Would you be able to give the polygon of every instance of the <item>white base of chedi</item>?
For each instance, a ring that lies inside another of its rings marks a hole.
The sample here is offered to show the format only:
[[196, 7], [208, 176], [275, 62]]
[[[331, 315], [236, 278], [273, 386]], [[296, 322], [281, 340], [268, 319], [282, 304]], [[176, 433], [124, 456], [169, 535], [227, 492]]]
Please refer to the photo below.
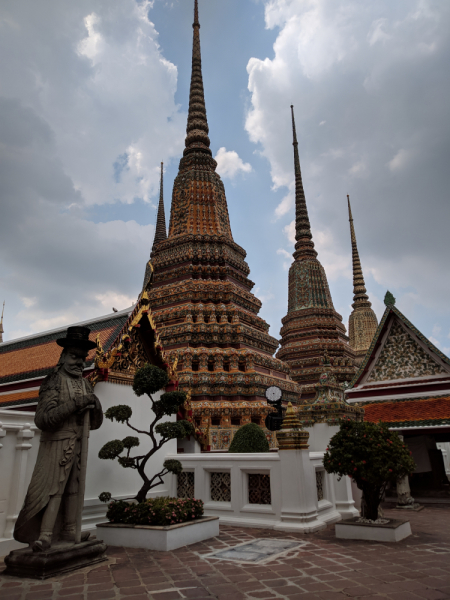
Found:
[[160, 551], [169, 551], [205, 540], [219, 535], [219, 517], [203, 517], [194, 521], [167, 526], [126, 525], [126, 524], [104, 523], [97, 525], [103, 541], [109, 546], [117, 546], [135, 548], [142, 548]]
[[343, 521], [335, 524], [336, 537], [343, 539], [353, 539], [374, 541], [387, 542], [398, 542], [412, 534], [409, 521], [391, 519], [386, 523], [362, 523], [358, 517]]

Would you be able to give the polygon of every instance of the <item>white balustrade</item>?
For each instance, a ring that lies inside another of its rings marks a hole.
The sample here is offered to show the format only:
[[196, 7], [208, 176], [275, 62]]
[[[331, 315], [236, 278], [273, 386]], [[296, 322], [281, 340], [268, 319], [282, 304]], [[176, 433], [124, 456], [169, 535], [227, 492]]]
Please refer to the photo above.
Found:
[[[307, 450], [285, 450], [277, 452], [244, 454], [230, 453], [214, 453], [169, 455], [165, 458], [179, 460], [182, 464], [184, 472], [192, 472], [194, 476], [194, 497], [203, 500], [206, 516], [219, 516], [222, 523], [230, 525], [271, 528], [282, 531], [315, 531], [344, 518], [360, 514], [354, 506], [351, 487], [346, 480], [337, 481], [337, 477], [326, 473], [323, 467], [323, 452], [311, 452]], [[270, 476], [270, 504], [254, 504], [249, 501], [249, 474], [264, 474]], [[229, 473], [231, 481], [231, 499], [228, 501], [211, 499], [217, 496], [218, 477], [214, 478], [214, 490], [211, 494], [211, 473]], [[322, 500], [318, 498], [318, 480], [316, 473], [320, 474]], [[177, 483], [174, 479], [170, 494], [177, 497]]]

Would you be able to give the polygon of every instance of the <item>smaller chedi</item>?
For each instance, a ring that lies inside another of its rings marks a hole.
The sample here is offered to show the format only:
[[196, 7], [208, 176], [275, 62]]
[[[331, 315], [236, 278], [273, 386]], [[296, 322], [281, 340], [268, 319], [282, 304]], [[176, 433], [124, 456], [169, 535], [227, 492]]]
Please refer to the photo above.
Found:
[[364, 409], [355, 404], [350, 405], [346, 402], [344, 394], [344, 386], [338, 383], [331, 369], [330, 359], [326, 353], [324, 360], [324, 369], [319, 381], [315, 386], [316, 392], [315, 398], [311, 401], [304, 404], [298, 408], [298, 417], [302, 425], [306, 427], [311, 427], [317, 423], [324, 423], [338, 426], [342, 420], [350, 420], [359, 422], [364, 420]]
[[353, 279], [354, 297], [353, 296], [352, 312], [349, 317], [349, 335], [350, 345], [355, 353], [355, 363], [358, 367], [362, 362], [370, 346], [378, 327], [378, 322], [375, 313], [371, 307], [371, 303], [367, 294], [363, 273], [358, 251], [349, 196], [347, 194], [350, 227], [352, 251]]

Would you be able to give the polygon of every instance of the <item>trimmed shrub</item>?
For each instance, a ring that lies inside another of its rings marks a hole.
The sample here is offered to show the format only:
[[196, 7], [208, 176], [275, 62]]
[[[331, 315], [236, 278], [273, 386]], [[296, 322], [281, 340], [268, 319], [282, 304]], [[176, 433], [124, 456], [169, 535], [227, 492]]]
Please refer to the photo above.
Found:
[[194, 499], [185, 499], [162, 497], [149, 499], [141, 503], [132, 503], [121, 500], [119, 501], [113, 501], [108, 505], [107, 517], [110, 522], [134, 525], [147, 525], [164, 526], [191, 521], [200, 518], [204, 514], [203, 501]]
[[238, 453], [246, 453], [269, 452], [270, 448], [269, 443], [263, 430], [261, 427], [254, 423], [248, 423], [240, 428], [236, 433], [230, 445], [229, 452]]
[[367, 519], [376, 520], [378, 515], [378, 508], [388, 483], [394, 483], [413, 472], [415, 468], [415, 464], [407, 447], [395, 432], [389, 430], [387, 424], [381, 423], [343, 421], [338, 432], [331, 438], [323, 462], [326, 472], [351, 477], [363, 492], [367, 507]]

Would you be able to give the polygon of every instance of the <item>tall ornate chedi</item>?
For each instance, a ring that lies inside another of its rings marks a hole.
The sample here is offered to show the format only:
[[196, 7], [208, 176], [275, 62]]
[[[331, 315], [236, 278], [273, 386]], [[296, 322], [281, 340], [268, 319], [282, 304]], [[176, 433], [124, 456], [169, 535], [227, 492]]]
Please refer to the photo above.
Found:
[[349, 196], [347, 195], [352, 249], [353, 279], [354, 296], [352, 306], [353, 310], [349, 317], [349, 333], [350, 345], [354, 350], [356, 357], [355, 361], [358, 366], [362, 363], [365, 355], [370, 346], [378, 327], [378, 323], [377, 318], [372, 308], [367, 293], [358, 251]]
[[349, 345], [345, 327], [342, 322], [342, 316], [335, 312], [324, 268], [318, 260], [313, 241], [306, 203], [301, 174], [293, 107], [291, 105], [292, 119], [295, 174], [295, 201], [296, 205], [295, 236], [296, 242], [293, 262], [289, 271], [288, 314], [282, 319], [281, 340], [281, 347], [276, 356], [287, 363], [291, 369], [292, 378], [302, 386], [302, 401], [315, 397], [315, 386], [322, 374], [325, 361], [331, 362], [331, 372], [339, 382], [350, 381], [356, 371], [353, 351]]
[[[160, 193], [154, 239], [151, 252], [152, 253], [158, 243], [167, 239], [164, 203], [163, 184], [163, 162], [161, 162], [160, 189]], [[143, 287], [144, 291], [152, 280], [153, 274], [153, 268], [150, 254], [150, 259], [147, 263], [145, 273]]]
[[171, 362], [176, 365], [180, 390], [190, 392], [192, 416], [208, 439], [210, 448], [227, 448], [236, 428], [252, 420], [261, 424], [266, 413], [270, 411], [264, 398], [266, 386], [277, 385], [282, 388], [284, 400], [298, 402], [299, 386], [289, 378], [289, 367], [272, 356], [279, 342], [268, 334], [269, 325], [257, 315], [262, 303], [250, 292], [254, 284], [248, 279], [249, 267], [245, 261], [246, 251], [233, 241], [224, 186], [216, 170], [217, 164], [212, 156], [206, 112], [201, 63], [198, 4], [196, 0], [193, 27], [192, 73], [185, 147], [174, 184], [168, 238], [155, 240], [151, 255], [152, 278], [146, 284], [150, 305], [161, 340]]

